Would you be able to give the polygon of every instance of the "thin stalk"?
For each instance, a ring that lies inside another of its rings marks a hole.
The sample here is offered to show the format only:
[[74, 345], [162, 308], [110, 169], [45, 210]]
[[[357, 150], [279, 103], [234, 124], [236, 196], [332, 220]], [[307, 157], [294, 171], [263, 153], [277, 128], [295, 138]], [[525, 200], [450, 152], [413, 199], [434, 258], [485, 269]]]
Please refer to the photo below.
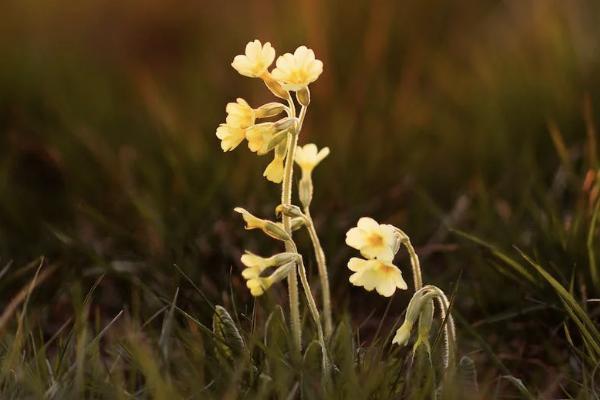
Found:
[[420, 265], [419, 259], [414, 248], [411, 243], [409, 236], [404, 232], [398, 228], [395, 228], [401, 238], [401, 242], [405, 247], [409, 254], [412, 270], [413, 275], [414, 285], [415, 292], [419, 290], [423, 287], [421, 270]]
[[[300, 316], [298, 287], [296, 266], [290, 270], [288, 277], [288, 289], [290, 309], [290, 323], [293, 340], [296, 352], [299, 355], [302, 349], [301, 324]], [[294, 154], [297, 143], [298, 129], [288, 137], [286, 162], [284, 168], [284, 175], [282, 185], [282, 192], [281, 203], [285, 205], [291, 204]], [[282, 219], [282, 223], [285, 230], [291, 237], [291, 218], [283, 214]], [[289, 106], [289, 117], [296, 117], [295, 105], [290, 95], [288, 100]], [[285, 247], [286, 251], [293, 251], [290, 243], [286, 242]]]
[[322, 361], [323, 377], [325, 382], [329, 381], [330, 371], [330, 364], [321, 323], [320, 315], [308, 281], [303, 261], [300, 259], [298, 266], [301, 281], [309, 307], [309, 309], [316, 325], [317, 329], [318, 339], [321, 346], [322, 356]]
[[305, 207], [304, 211], [307, 221], [307, 229], [314, 248], [315, 257], [317, 261], [318, 270], [320, 278], [322, 294], [323, 308], [325, 327], [325, 334], [328, 339], [333, 331], [330, 288], [326, 263], [326, 259], [310, 213], [309, 207]]

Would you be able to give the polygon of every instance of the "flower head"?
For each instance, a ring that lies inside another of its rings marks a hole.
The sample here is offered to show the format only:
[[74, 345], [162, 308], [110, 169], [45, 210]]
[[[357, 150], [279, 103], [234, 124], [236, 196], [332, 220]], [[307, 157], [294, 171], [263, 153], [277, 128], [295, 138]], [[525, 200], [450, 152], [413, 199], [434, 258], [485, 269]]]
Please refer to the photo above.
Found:
[[[298, 255], [294, 253], [280, 253], [270, 257], [266, 258], [259, 256], [247, 251], [241, 258], [241, 262], [247, 267], [242, 272], [242, 276], [247, 280], [246, 284], [253, 296], [259, 296], [274, 283], [279, 281], [285, 276], [290, 264], [298, 258]], [[263, 277], [263, 272], [270, 267], [280, 266], [283, 265], [288, 265], [284, 268], [280, 268], [267, 277]]]
[[249, 77], [260, 77], [267, 72], [268, 67], [271, 65], [275, 57], [275, 51], [269, 42], [266, 42], [263, 46], [259, 40], [255, 40], [246, 45], [244, 55], [236, 55], [231, 65], [242, 75]]
[[253, 109], [245, 100], [241, 98], [237, 98], [235, 103], [231, 102], [227, 104], [226, 109], [227, 114], [226, 123], [228, 126], [240, 128], [244, 129], [249, 127], [253, 125], [255, 121], [255, 113]]
[[284, 161], [285, 157], [282, 157], [276, 154], [273, 160], [269, 163], [264, 171], [263, 176], [268, 180], [274, 183], [278, 184], [282, 182], [284, 173]]
[[279, 57], [276, 62], [276, 67], [271, 73], [274, 79], [280, 82], [284, 89], [288, 90], [297, 91], [305, 87], [316, 80], [322, 72], [323, 68], [323, 63], [315, 58], [314, 52], [305, 46], [299, 46], [293, 54], [287, 53]]
[[329, 155], [330, 151], [328, 147], [324, 147], [319, 152], [315, 144], [310, 143], [303, 146], [298, 146], [296, 149], [294, 160], [300, 167], [304, 175], [306, 176], [310, 175], [312, 171], [323, 159]]
[[391, 262], [396, 252], [398, 238], [395, 229], [392, 225], [382, 224], [381, 225], [371, 218], [364, 217], [359, 219], [357, 226], [349, 230], [346, 235], [346, 244], [360, 251], [363, 256], [370, 259], [376, 258], [383, 261], [387, 261]]
[[350, 276], [349, 281], [356, 286], [363, 287], [368, 291], [376, 290], [381, 295], [387, 297], [392, 296], [396, 289], [407, 289], [407, 285], [403, 278], [400, 269], [390, 262], [374, 259], [370, 260], [366, 260], [359, 258], [352, 258], [348, 263], [348, 268], [355, 273]]
[[248, 146], [251, 151], [255, 152], [259, 155], [267, 154], [268, 150], [268, 146], [271, 140], [274, 136], [276, 132], [275, 124], [271, 122], [267, 122], [254, 125], [246, 130], [246, 137], [248, 141]]
[[227, 124], [222, 124], [217, 128], [216, 135], [221, 141], [221, 147], [223, 151], [230, 151], [234, 149], [244, 140], [245, 136], [245, 130], [241, 128], [231, 126]]

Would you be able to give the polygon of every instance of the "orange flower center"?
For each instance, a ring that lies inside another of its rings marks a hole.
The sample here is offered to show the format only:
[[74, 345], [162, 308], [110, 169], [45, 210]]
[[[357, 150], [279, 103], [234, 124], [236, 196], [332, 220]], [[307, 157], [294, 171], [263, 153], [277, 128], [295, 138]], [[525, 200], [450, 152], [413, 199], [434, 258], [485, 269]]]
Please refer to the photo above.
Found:
[[368, 236], [367, 241], [368, 244], [373, 247], [379, 247], [383, 246], [384, 242], [384, 241], [383, 237], [379, 234], [377, 233], [373, 233]]

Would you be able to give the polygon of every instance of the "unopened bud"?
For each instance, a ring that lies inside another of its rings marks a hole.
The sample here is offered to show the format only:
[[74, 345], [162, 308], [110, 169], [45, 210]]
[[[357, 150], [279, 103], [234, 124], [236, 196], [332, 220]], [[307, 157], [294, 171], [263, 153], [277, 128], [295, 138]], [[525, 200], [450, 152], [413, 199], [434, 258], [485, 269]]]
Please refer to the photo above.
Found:
[[263, 231], [268, 235], [278, 240], [285, 241], [289, 241], [292, 239], [287, 232], [286, 232], [281, 224], [270, 221], [266, 221]]
[[288, 99], [288, 92], [275, 80], [272, 77], [267, 71], [265, 74], [261, 76], [264, 82], [267, 87], [274, 95], [283, 99]]
[[269, 286], [282, 280], [286, 278], [293, 267], [295, 267], [295, 261], [293, 261], [281, 266], [274, 271], [270, 276], [266, 278], [269, 283]]
[[302, 217], [296, 217], [298, 218], [293, 218], [291, 221], [291, 227], [292, 231], [296, 231], [296, 230], [300, 229], [306, 225], [306, 219]]
[[266, 148], [266, 152], [268, 152], [275, 148], [277, 146], [282, 143], [286, 140], [288, 136], [288, 131], [286, 130], [282, 130], [284, 131], [279, 132], [272, 137], [268, 144]]
[[300, 90], [296, 92], [298, 101], [302, 106], [308, 106], [310, 102], [310, 92], [308, 88], [308, 86], [306, 86]]
[[267, 118], [275, 116], [280, 114], [285, 111], [287, 107], [281, 103], [275, 102], [271, 102], [258, 107], [255, 111], [256, 118]]
[[293, 117], [286, 117], [275, 122], [274, 127], [277, 131], [281, 130], [285, 130], [295, 128], [297, 122], [297, 118]]
[[404, 321], [404, 322], [397, 331], [394, 337], [392, 342], [393, 344], [397, 344], [401, 346], [403, 346], [407, 343], [410, 338], [411, 333], [412, 331], [413, 323], [407, 320]]
[[294, 205], [284, 204], [280, 204], [275, 208], [276, 215], [280, 215], [282, 214], [289, 217], [296, 217], [305, 218], [304, 214], [298, 206]]
[[429, 350], [429, 337], [433, 320], [434, 309], [432, 300], [430, 300], [423, 304], [419, 318], [418, 327], [418, 332], [417, 339], [414, 345], [415, 351], [419, 345], [425, 345]]
[[308, 176], [303, 176], [299, 183], [299, 188], [298, 192], [300, 201], [305, 208], [310, 206], [313, 196], [313, 186], [312, 179], [309, 174]]

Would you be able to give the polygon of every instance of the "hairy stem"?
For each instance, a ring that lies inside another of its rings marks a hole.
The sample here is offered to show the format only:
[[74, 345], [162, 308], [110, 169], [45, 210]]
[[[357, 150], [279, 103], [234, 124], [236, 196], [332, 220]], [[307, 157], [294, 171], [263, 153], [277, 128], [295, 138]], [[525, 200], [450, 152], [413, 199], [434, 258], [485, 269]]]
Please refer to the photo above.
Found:
[[330, 375], [330, 364], [321, 323], [319, 311], [318, 311], [307, 277], [303, 261], [301, 259], [298, 265], [300, 278], [306, 297], [309, 308], [317, 328], [318, 339], [321, 346], [322, 356], [322, 365], [324, 382], [327, 382]]
[[400, 236], [401, 242], [406, 248], [409, 255], [412, 269], [414, 284], [414, 288], [415, 292], [419, 290], [423, 287], [421, 270], [420, 265], [419, 259], [414, 248], [411, 243], [408, 235], [403, 231], [396, 227], [396, 230]]
[[320, 278], [322, 294], [323, 308], [325, 327], [325, 334], [328, 339], [331, 336], [333, 329], [331, 307], [331, 299], [329, 282], [325, 256], [310, 213], [309, 207], [305, 207], [304, 213], [308, 222], [307, 227], [313, 246], [319, 274]]
[[[301, 325], [299, 305], [299, 300], [297, 276], [297, 270], [295, 266], [290, 271], [288, 275], [288, 289], [290, 308], [290, 322], [294, 345], [297, 354], [300, 354], [302, 348]], [[284, 175], [282, 185], [282, 192], [281, 203], [287, 205], [291, 205], [292, 190], [293, 168], [294, 156], [299, 129], [294, 131], [288, 138], [287, 153], [284, 169]], [[283, 214], [282, 219], [283, 226], [286, 232], [291, 236], [291, 218]], [[289, 117], [296, 117], [295, 105], [290, 95], [288, 102], [289, 104]], [[286, 251], [294, 251], [290, 243], [286, 242], [285, 247]]]

